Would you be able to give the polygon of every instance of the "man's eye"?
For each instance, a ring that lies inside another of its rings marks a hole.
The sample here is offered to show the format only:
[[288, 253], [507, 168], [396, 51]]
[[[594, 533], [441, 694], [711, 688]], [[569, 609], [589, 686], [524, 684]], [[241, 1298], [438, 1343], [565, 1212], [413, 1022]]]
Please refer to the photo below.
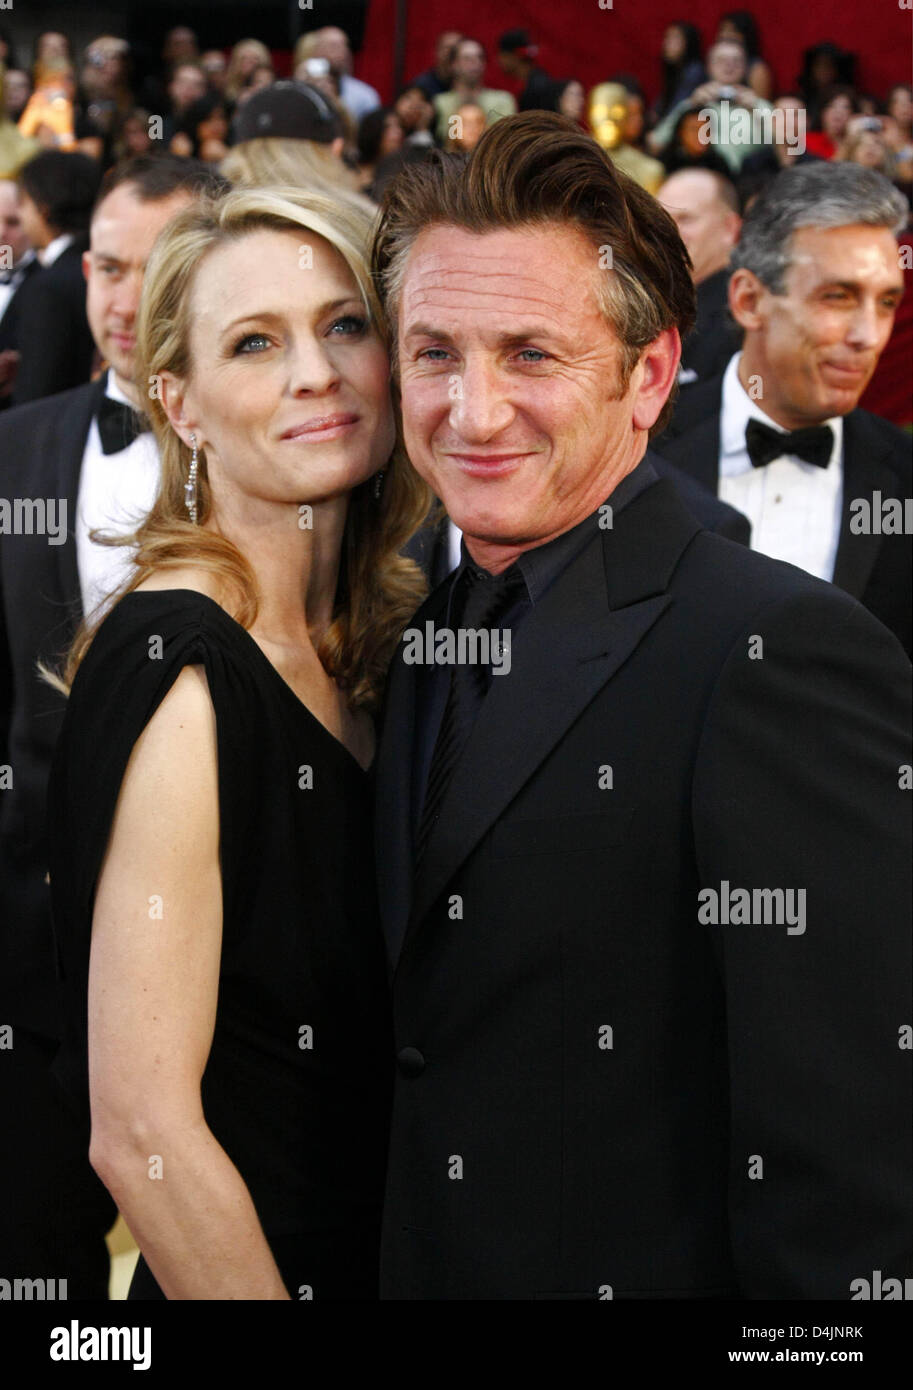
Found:
[[530, 362], [541, 362], [547, 360], [547, 354], [538, 349], [524, 349], [520, 351], [519, 356]]
[[418, 359], [425, 359], [434, 362], [438, 362], [446, 360], [448, 354], [445, 349], [437, 348], [428, 348], [420, 351], [418, 354]]
[[365, 331], [367, 327], [367, 321], [363, 316], [355, 315], [346, 315], [334, 321], [329, 332], [334, 333], [339, 328], [342, 336], [354, 336]]
[[[239, 355], [256, 353], [262, 351], [264, 346], [269, 347], [270, 341], [266, 335], [258, 333], [246, 335], [237, 341], [234, 348], [234, 353]], [[250, 344], [261, 345], [259, 346], [249, 347]]]
[[843, 301], [848, 299], [849, 297], [845, 291], [834, 291], [833, 292], [829, 292], [824, 296], [826, 300]]

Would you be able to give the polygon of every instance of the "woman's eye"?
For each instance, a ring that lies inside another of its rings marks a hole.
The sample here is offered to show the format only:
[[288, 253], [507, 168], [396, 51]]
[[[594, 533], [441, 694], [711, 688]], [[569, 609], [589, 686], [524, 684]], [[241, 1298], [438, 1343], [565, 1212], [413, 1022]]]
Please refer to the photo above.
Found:
[[364, 331], [367, 327], [367, 321], [364, 317], [357, 315], [346, 315], [334, 321], [329, 331], [334, 332], [340, 328], [342, 336], [353, 336]]
[[[259, 333], [255, 333], [246, 335], [237, 342], [234, 351], [237, 354], [244, 354], [255, 353], [261, 351], [264, 345], [268, 348], [270, 341], [266, 335]], [[251, 343], [258, 346], [250, 347]]]

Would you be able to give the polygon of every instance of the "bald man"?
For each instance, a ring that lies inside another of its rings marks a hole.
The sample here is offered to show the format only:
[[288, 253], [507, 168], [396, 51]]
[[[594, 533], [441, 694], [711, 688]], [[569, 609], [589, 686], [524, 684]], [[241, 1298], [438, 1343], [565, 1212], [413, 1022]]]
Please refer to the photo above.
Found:
[[684, 344], [679, 372], [679, 385], [683, 387], [717, 375], [741, 344], [742, 333], [728, 313], [728, 265], [731, 252], [738, 240], [741, 226], [737, 193], [732, 181], [719, 173], [704, 169], [682, 169], [666, 179], [657, 193], [658, 199], [675, 220], [692, 262], [692, 272], [697, 292], [697, 316], [694, 328]]

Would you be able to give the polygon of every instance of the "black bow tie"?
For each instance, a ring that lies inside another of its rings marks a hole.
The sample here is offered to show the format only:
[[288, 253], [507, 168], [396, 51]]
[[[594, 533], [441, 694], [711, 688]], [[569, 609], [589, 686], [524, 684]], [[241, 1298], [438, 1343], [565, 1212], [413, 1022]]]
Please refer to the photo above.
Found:
[[746, 447], [753, 467], [764, 467], [775, 459], [785, 455], [793, 455], [824, 469], [828, 467], [832, 453], [834, 437], [832, 428], [828, 425], [814, 426], [790, 432], [779, 431], [752, 417], [746, 427]]
[[149, 421], [131, 406], [105, 395], [99, 407], [97, 419], [102, 449], [105, 454], [118, 452], [129, 446], [139, 434], [150, 429]]

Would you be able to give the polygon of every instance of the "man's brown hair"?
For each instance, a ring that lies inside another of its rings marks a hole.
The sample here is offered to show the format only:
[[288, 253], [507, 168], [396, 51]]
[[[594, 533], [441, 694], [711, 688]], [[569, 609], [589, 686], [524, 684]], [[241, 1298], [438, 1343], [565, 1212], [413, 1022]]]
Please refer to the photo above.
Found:
[[[651, 195], [618, 169], [598, 144], [570, 120], [554, 113], [536, 111], [500, 119], [485, 132], [469, 158], [435, 152], [426, 162], [404, 166], [387, 190], [372, 250], [372, 270], [386, 313], [395, 363], [398, 312], [407, 259], [420, 232], [433, 225], [452, 225], [480, 234], [506, 228], [570, 224], [578, 228], [593, 244], [595, 283], [601, 309], [622, 343], [620, 391], [622, 395], [643, 349], [667, 328], [676, 327], [683, 338], [694, 324], [695, 300], [690, 261], [673, 219]], [[674, 390], [650, 433], [660, 433], [671, 414]]]

